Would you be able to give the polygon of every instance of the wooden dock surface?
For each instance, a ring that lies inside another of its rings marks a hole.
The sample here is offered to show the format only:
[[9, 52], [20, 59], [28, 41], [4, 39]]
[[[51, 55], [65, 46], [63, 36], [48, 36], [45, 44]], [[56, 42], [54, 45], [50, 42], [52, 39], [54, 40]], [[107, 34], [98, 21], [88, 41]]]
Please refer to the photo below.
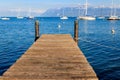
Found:
[[75, 42], [69, 34], [44, 34], [34, 43], [33, 44], [21, 57], [21, 58], [16, 61], [16, 63], [11, 66], [3, 75], [0, 79], [1, 80], [98, 80], [96, 74], [92, 68], [89, 64], [85, 57]]

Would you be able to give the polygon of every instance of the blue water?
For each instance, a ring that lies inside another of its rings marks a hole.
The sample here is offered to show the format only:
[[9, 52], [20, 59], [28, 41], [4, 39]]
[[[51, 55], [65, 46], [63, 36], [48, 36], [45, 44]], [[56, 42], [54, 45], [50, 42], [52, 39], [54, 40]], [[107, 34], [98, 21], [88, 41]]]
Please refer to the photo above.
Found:
[[[89, 21], [79, 20], [79, 46], [87, 58], [89, 62], [97, 74], [100, 80], [119, 80], [120, 78], [120, 21], [113, 21], [101, 20]], [[2, 75], [20, 56], [31, 46], [34, 41], [34, 24], [35, 20], [39, 20], [40, 22], [40, 35], [43, 34], [71, 34], [73, 37], [74, 25], [74, 20], [76, 20], [76, 18], [70, 18], [67, 20], [60, 20], [59, 18], [49, 17], [42, 17], [40, 18], [38, 17], [33, 20], [24, 19], [20, 20], [15, 18], [16, 17], [11, 17], [11, 19], [7, 21], [4, 21], [0, 20], [0, 75]], [[111, 29], [114, 28], [115, 32], [115, 34], [111, 34]], [[62, 27], [58, 28], [58, 26], [59, 25]]]

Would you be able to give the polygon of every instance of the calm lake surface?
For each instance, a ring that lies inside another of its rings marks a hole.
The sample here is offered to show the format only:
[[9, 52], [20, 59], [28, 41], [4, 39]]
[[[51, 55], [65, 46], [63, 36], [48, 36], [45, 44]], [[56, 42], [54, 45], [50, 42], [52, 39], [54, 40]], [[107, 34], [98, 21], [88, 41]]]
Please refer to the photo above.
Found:
[[[89, 21], [79, 20], [79, 46], [80, 48], [83, 52], [89, 62], [97, 74], [100, 80], [120, 80], [120, 20], [118, 21], [98, 20]], [[11, 17], [10, 20], [6, 21], [0, 20], [0, 75], [2, 75], [20, 56], [31, 46], [34, 41], [34, 25], [35, 20], [40, 20], [40, 34], [71, 34], [73, 37], [74, 25], [74, 20], [76, 20], [76, 18], [70, 18], [67, 20], [60, 20], [60, 18], [52, 17], [38, 17], [33, 20], [29, 20], [25, 18], [23, 19], [16, 19], [15, 17]], [[111, 29], [113, 29], [115, 30], [115, 34], [113, 34], [111, 33]], [[57, 26], [60, 25], [59, 27]]]

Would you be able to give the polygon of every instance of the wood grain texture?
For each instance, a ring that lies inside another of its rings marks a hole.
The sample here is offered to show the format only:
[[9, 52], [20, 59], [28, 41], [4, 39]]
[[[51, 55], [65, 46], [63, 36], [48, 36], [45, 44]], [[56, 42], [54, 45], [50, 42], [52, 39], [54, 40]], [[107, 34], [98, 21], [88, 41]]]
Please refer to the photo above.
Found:
[[21, 58], [16, 61], [16, 63], [11, 66], [3, 75], [0, 79], [1, 80], [98, 80], [96, 74], [92, 68], [89, 64], [85, 57], [75, 42], [69, 34], [44, 34], [34, 43], [33, 44], [21, 57]]

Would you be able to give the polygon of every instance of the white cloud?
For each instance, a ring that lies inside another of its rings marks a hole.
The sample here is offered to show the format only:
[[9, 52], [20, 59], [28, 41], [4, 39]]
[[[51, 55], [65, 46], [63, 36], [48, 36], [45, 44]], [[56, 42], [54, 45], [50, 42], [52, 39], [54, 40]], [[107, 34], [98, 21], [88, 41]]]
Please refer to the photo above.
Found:
[[[11, 9], [8, 11], [15, 12], [22, 12], [20, 13], [25, 12], [29, 12], [29, 9]], [[31, 13], [39, 13], [40, 14], [45, 12], [47, 10], [39, 9], [31, 9]]]

